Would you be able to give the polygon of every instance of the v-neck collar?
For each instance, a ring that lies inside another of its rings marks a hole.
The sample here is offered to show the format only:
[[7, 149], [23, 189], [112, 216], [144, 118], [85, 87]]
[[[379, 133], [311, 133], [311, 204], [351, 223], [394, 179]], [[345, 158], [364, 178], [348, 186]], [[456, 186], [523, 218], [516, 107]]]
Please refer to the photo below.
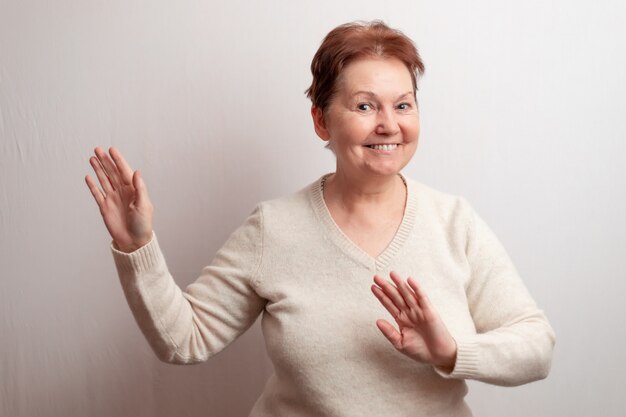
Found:
[[401, 174], [400, 175], [406, 183], [407, 191], [407, 196], [402, 220], [393, 238], [387, 247], [377, 257], [373, 257], [367, 253], [357, 245], [341, 230], [332, 217], [323, 197], [322, 183], [325, 177], [332, 175], [330, 173], [324, 175], [311, 185], [310, 190], [310, 196], [314, 210], [324, 226], [326, 233], [335, 244], [346, 254], [359, 263], [371, 270], [376, 271], [384, 270], [404, 245], [414, 225], [417, 204], [414, 186], [412, 182]]

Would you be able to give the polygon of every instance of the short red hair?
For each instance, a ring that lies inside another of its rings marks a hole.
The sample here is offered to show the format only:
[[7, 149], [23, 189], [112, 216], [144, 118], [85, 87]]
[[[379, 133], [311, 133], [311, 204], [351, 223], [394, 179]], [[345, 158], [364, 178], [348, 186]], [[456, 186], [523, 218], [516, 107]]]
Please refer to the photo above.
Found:
[[381, 21], [376, 20], [371, 22], [353, 22], [340, 25], [327, 34], [312, 60], [311, 69], [313, 78], [311, 86], [305, 92], [315, 106], [324, 112], [335, 94], [337, 81], [345, 67], [354, 60], [365, 57], [396, 58], [403, 62], [409, 71], [412, 81], [414, 95], [417, 90], [417, 77], [423, 75], [425, 67], [413, 42], [400, 31], [389, 27]]

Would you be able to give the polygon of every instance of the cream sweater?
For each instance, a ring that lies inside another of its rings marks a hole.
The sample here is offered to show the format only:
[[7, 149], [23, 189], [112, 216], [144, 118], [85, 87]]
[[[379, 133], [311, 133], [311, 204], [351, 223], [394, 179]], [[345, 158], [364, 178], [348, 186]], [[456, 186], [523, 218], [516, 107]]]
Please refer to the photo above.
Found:
[[[155, 235], [150, 243], [128, 255], [111, 248], [124, 292], [137, 323], [158, 357], [165, 362], [188, 364], [207, 360], [237, 338], [261, 315], [266, 347], [275, 369], [250, 415], [254, 417], [373, 416], [398, 417], [472, 416], [464, 400], [467, 389], [465, 378], [501, 385], [517, 385], [544, 378], [549, 370], [555, 337], [552, 328], [527, 291], [502, 245], [465, 199], [440, 192], [407, 178], [408, 197], [403, 220], [392, 242], [381, 255], [374, 259], [354, 245], [337, 227], [325, 205], [319, 179], [293, 195], [259, 204], [242, 226], [235, 231], [194, 283], [181, 290], [170, 275]], [[390, 270], [418, 279], [459, 346], [454, 372], [448, 374], [413, 360], [396, 351], [375, 326], [377, 318], [392, 319], [370, 290], [374, 273], [387, 276]]]

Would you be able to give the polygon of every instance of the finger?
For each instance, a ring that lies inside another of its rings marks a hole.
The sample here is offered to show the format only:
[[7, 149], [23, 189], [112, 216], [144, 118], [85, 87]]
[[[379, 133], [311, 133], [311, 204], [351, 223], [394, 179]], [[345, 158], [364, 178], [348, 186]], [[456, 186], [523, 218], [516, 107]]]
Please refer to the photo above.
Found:
[[85, 178], [86, 183], [90, 190], [99, 207], [102, 208], [105, 200], [105, 198], [102, 192], [96, 185], [92, 178], [88, 175]]
[[399, 310], [409, 310], [403, 298], [396, 287], [387, 281], [376, 275], [374, 278], [375, 283], [379, 286], [392, 301]]
[[420, 322], [424, 320], [424, 315], [422, 310], [418, 303], [416, 294], [414, 292], [409, 286], [406, 281], [401, 278], [400, 275], [393, 271], [390, 274], [391, 279], [396, 285], [400, 293], [404, 299], [409, 309], [406, 312], [407, 316], [414, 324], [418, 324]]
[[436, 311], [421, 286], [413, 278], [409, 278], [408, 281], [409, 286], [412, 288], [416, 295], [416, 298], [422, 310], [424, 319], [428, 320], [432, 318]]
[[377, 326], [383, 334], [391, 343], [396, 349], [400, 350], [402, 347], [402, 335], [395, 328], [395, 327], [385, 320], [380, 319], [376, 321]]
[[371, 289], [374, 294], [384, 307], [390, 313], [392, 317], [397, 320], [400, 314], [400, 311], [378, 286], [372, 285]]
[[106, 152], [101, 149], [102, 148], [96, 147], [95, 152], [97, 157], [105, 171], [114, 189], [119, 189], [121, 184], [120, 182], [118, 169], [112, 160]]
[[105, 197], [109, 194], [113, 192], [114, 190], [109, 178], [103, 168], [99, 160], [95, 157], [90, 157], [90, 163], [97, 177], [104, 192]]
[[109, 151], [113, 160], [118, 168], [120, 174], [120, 178], [123, 184], [130, 185], [133, 181], [133, 172], [132, 170], [122, 155], [117, 148], [111, 147]]
[[403, 298], [408, 307], [412, 309], [419, 309], [417, 302], [415, 293], [412, 290], [408, 285], [406, 281], [401, 278], [400, 275], [393, 271], [389, 273], [392, 280], [398, 289], [399, 293]]

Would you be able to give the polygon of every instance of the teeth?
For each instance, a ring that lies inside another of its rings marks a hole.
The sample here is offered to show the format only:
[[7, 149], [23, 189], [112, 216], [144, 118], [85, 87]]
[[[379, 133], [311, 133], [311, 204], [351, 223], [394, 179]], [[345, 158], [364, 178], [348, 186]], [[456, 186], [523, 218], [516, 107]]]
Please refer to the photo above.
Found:
[[396, 144], [385, 144], [377, 145], [379, 144], [375, 145], [370, 145], [369, 147], [373, 149], [387, 151], [391, 151], [397, 148], [398, 145]]

